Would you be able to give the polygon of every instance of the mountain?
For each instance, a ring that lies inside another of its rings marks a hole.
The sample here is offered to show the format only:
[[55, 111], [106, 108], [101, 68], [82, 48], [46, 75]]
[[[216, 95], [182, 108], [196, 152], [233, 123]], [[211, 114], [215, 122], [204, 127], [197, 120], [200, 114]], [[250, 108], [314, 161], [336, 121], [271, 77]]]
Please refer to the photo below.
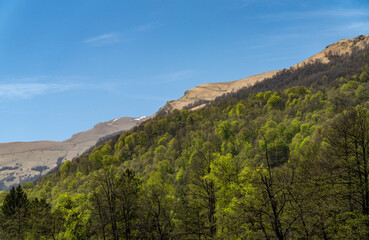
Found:
[[[369, 227], [369, 44], [363, 45], [368, 37], [360, 37], [339, 42], [302, 64], [277, 72], [273, 76], [217, 98], [205, 106], [194, 111], [186, 109], [156, 116], [109, 140], [72, 161], [67, 161], [54, 172], [41, 178], [36, 183], [26, 183], [16, 189], [0, 193], [0, 201], [4, 199], [0, 214], [0, 236], [8, 240], [15, 236], [31, 236], [35, 239], [45, 238], [86, 239], [296, 239], [368, 239]], [[329, 51], [336, 45], [337, 52]], [[340, 47], [351, 43], [350, 47]], [[18, 204], [14, 212], [14, 203]]]
[[[188, 90], [184, 94], [184, 96], [177, 100], [169, 101], [153, 116], [169, 113], [176, 109], [180, 110], [184, 108], [194, 110], [201, 108], [208, 102], [214, 101], [217, 97], [237, 91], [242, 88], [255, 85], [257, 83], [273, 77], [283, 70], [275, 70], [252, 76], [239, 80], [229, 82], [213, 83], [209, 83], [200, 85]], [[357, 51], [367, 46], [369, 42], [369, 35], [361, 35], [352, 39], [347, 39], [341, 40], [328, 46], [321, 52], [307, 59], [288, 68], [287, 70], [295, 70], [307, 65], [312, 64], [317, 62], [325, 64], [329, 62], [332, 56], [342, 56], [351, 54], [353, 51]]]
[[109, 139], [109, 137], [115, 136], [120, 134], [124, 131], [128, 130], [135, 126], [139, 123], [147, 119], [147, 117], [134, 118], [124, 117], [97, 124], [91, 129], [74, 135], [69, 139], [61, 142], [51, 141], [23, 142], [0, 143], [0, 190], [6, 189], [13, 185], [24, 182], [37, 180], [37, 179], [55, 169], [67, 160], [71, 160], [81, 155], [96, 145], [101, 138]]
[[[145, 117], [141, 119], [127, 118], [120, 118], [98, 124], [90, 130], [73, 135], [70, 139], [62, 142], [55, 142], [51, 141], [7, 143], [0, 144], [0, 190], [5, 189], [12, 185], [28, 181], [34, 181], [55, 169], [64, 162], [69, 159], [73, 159], [87, 151], [97, 143], [99, 139], [123, 131], [128, 130], [142, 121], [148, 119]], [[349, 55], [366, 47], [369, 43], [369, 35], [361, 35], [355, 38], [341, 40], [328, 46], [321, 52], [301, 62], [294, 65], [287, 69], [271, 71], [252, 76], [239, 80], [228, 82], [202, 84], [186, 91], [183, 96], [177, 100], [169, 101], [155, 113], [153, 117], [171, 113], [175, 109], [179, 110], [186, 109], [195, 110], [200, 108], [220, 97], [228, 94], [235, 93], [241, 89], [254, 86], [268, 79], [283, 75], [286, 70], [295, 71], [309, 65], [316, 63], [328, 64], [335, 57]], [[292, 85], [297, 84], [294, 79]]]

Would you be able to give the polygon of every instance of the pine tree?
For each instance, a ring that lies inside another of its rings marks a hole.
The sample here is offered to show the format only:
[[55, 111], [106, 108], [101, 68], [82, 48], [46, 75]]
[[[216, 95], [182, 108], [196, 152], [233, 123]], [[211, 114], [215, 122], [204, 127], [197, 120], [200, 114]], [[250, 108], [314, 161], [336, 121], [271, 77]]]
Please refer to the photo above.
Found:
[[5, 222], [3, 224], [4, 231], [8, 233], [10, 238], [17, 239], [23, 239], [24, 235], [28, 228], [28, 220], [30, 213], [29, 208], [30, 204], [26, 193], [25, 193], [19, 184], [15, 189], [14, 185], [9, 192], [5, 197], [1, 210], [5, 218]]

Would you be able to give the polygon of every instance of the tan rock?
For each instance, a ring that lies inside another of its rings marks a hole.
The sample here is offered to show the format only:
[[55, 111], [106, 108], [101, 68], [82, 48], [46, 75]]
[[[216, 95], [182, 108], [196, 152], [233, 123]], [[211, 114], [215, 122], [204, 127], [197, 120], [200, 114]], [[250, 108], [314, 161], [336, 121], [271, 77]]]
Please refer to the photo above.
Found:
[[[212, 101], [224, 94], [233, 92], [247, 86], [251, 86], [258, 82], [263, 81], [264, 79], [272, 77], [282, 70], [276, 70], [248, 77], [243, 79], [230, 82], [213, 83], [209, 83], [197, 86], [185, 92], [183, 97], [179, 98], [178, 100], [170, 101], [157, 112], [154, 116], [171, 112], [175, 109], [181, 110], [189, 106], [193, 106], [191, 110], [196, 110], [206, 105], [200, 102], [203, 101]], [[353, 39], [344, 39], [328, 46], [321, 52], [289, 68], [292, 69], [297, 69], [307, 64], [319, 61], [323, 63], [329, 63], [329, 56], [341, 56], [347, 54], [351, 54], [354, 50], [358, 50], [362, 49], [369, 44], [369, 35], [365, 36], [361, 35]], [[197, 102], [201, 103], [194, 107], [193, 105]]]

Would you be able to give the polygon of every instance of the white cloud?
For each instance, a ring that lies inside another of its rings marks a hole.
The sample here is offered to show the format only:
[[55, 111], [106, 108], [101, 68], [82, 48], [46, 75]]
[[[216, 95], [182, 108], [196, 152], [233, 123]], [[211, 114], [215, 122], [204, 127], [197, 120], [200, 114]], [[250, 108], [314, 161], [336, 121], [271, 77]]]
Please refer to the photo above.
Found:
[[0, 99], [24, 99], [39, 95], [62, 92], [75, 88], [79, 87], [79, 84], [71, 83], [13, 83], [9, 84], [0, 84]]
[[115, 32], [111, 33], [104, 34], [87, 39], [84, 41], [83, 42], [88, 45], [91, 46], [99, 46], [115, 44], [120, 42], [121, 41], [120, 36], [118, 33], [113, 33]]

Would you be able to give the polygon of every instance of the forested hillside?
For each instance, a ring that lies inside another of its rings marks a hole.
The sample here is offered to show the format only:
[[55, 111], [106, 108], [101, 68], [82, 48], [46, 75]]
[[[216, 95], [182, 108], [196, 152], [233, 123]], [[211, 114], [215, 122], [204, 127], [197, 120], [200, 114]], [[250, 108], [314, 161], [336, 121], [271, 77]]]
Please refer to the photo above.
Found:
[[297, 70], [286, 70], [254, 86], [220, 98], [203, 109], [193, 111], [181, 110], [149, 120], [131, 130], [95, 149], [92, 153], [64, 163], [58, 171], [41, 179], [36, 184], [28, 183], [2, 194], [1, 219], [1, 238], [6, 239], [369, 239], [369, 47], [346, 56], [330, 56], [331, 60], [328, 64], [321, 63], [309, 64]]

